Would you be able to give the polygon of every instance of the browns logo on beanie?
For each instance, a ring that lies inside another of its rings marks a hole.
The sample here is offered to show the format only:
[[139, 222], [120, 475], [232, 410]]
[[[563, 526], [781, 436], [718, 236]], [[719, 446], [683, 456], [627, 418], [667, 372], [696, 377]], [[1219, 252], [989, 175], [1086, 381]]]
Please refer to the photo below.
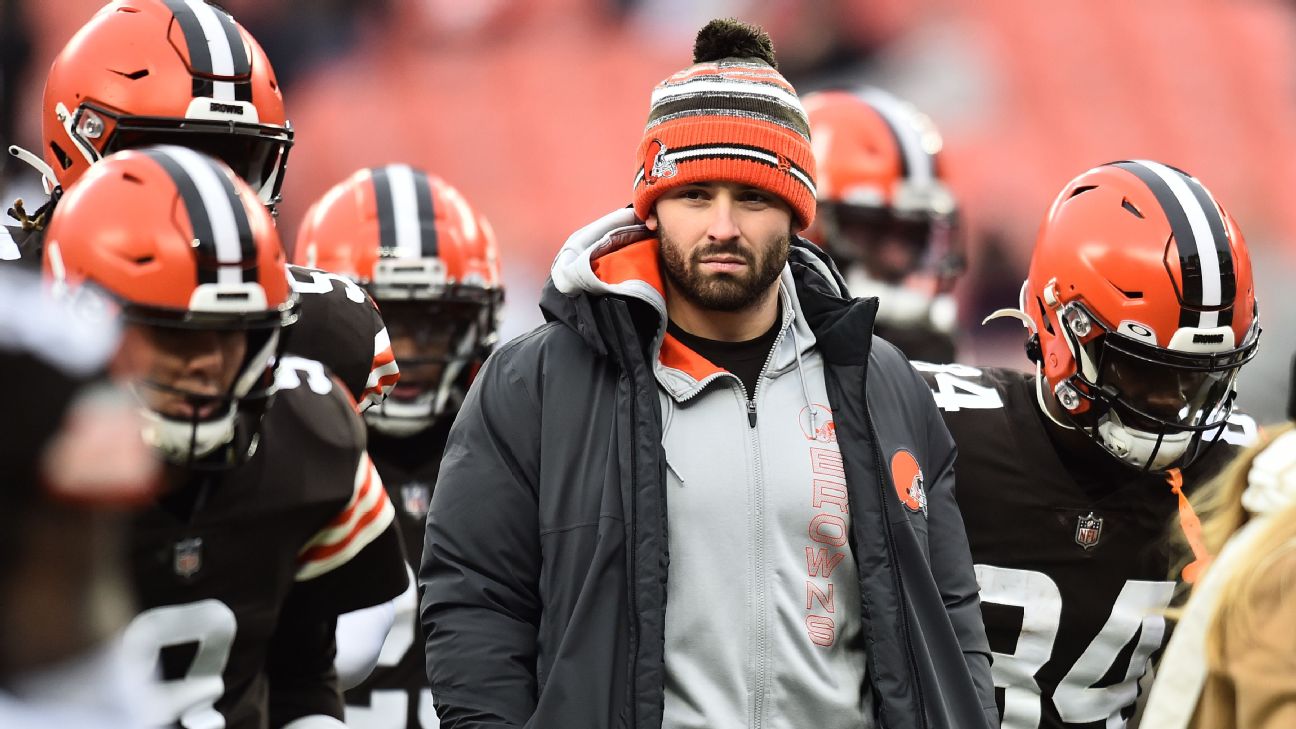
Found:
[[761, 29], [732, 19], [716, 19], [699, 30], [694, 47], [694, 64], [661, 82], [652, 93], [650, 114], [638, 152], [639, 167], [634, 184], [634, 210], [640, 219], [646, 218], [661, 195], [674, 188], [703, 181], [727, 181], [755, 186], [777, 195], [789, 204], [801, 230], [811, 225], [815, 212], [814, 160], [807, 117], [794, 89], [777, 70], [771, 38]]

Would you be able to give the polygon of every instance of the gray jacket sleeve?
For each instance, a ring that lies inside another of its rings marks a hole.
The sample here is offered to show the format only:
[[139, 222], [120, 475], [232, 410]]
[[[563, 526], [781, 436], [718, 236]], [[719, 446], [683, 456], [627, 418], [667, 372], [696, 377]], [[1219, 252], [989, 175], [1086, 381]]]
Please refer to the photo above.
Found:
[[507, 347], [488, 361], [471, 388], [448, 438], [427, 520], [424, 550], [418, 580], [423, 593], [419, 618], [424, 629], [427, 673], [442, 725], [447, 729], [489, 729], [522, 726], [534, 712], [537, 692], [536, 663], [540, 600], [538, 593], [540, 562], [536, 489], [539, 441], [539, 409], [534, 394], [509, 365]]
[[929, 518], [929, 546], [932, 571], [981, 703], [987, 727], [999, 727], [999, 720], [991, 669], [991, 653], [985, 630], [980, 605], [979, 592], [963, 520], [955, 498], [955, 469], [956, 447], [937, 409], [933, 406], [930, 410], [928, 433], [930, 453], [946, 455], [927, 487]]

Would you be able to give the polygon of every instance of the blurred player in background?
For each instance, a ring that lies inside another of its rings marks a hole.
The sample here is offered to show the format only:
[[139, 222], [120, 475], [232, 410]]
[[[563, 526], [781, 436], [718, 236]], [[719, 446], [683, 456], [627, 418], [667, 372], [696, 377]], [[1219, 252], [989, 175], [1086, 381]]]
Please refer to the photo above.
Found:
[[[327, 192], [307, 213], [295, 247], [296, 263], [337, 273], [362, 286], [382, 307], [403, 377], [384, 403], [365, 412], [370, 431], [369, 450], [394, 504], [405, 537], [407, 554], [416, 564], [421, 554], [423, 527], [447, 435], [470, 381], [496, 342], [498, 312], [502, 300], [495, 237], [488, 223], [471, 208], [459, 192], [440, 179], [403, 164], [361, 170]], [[438, 727], [424, 666], [423, 637], [416, 616], [417, 597], [412, 585], [399, 602], [396, 626], [389, 635], [377, 669], [368, 681], [346, 693], [348, 724], [354, 727]], [[349, 627], [345, 621], [339, 624], [340, 635]]]
[[38, 275], [0, 269], [0, 381], [10, 383], [5, 417], [0, 423], [0, 621], [0, 724], [8, 729], [75, 727], [82, 729], [136, 729], [142, 726], [148, 664], [120, 648], [116, 640], [133, 613], [125, 540], [128, 509], [147, 501], [158, 483], [158, 465], [138, 435], [138, 418], [126, 394], [108, 385], [105, 371], [120, 339], [115, 318], [80, 316], [42, 293]]
[[[19, 223], [8, 231], [27, 260], [39, 261], [44, 228], [64, 192], [107, 153], [157, 144], [185, 146], [224, 161], [255, 190], [262, 203], [275, 211], [294, 133], [272, 67], [257, 41], [225, 11], [202, 0], [117, 0], [103, 7], [66, 45], [49, 69], [42, 108], [43, 160], [14, 146], [9, 151], [40, 170], [51, 198], [37, 209], [16, 203], [11, 214]], [[324, 362], [345, 384], [362, 409], [379, 402], [399, 377], [380, 314], [360, 289], [322, 273], [292, 268], [289, 273], [294, 290], [301, 295], [301, 316], [288, 346], [291, 353]]]
[[1122, 161], [1094, 168], [1075, 178], [1062, 190], [1041, 227], [1018, 309], [998, 312], [1020, 318], [1031, 332], [1025, 347], [1036, 373], [914, 362], [930, 384], [960, 452], [956, 465], [957, 492], [976, 566], [986, 628], [995, 655], [993, 669], [1004, 729], [1109, 729], [1123, 727], [1134, 711], [1141, 678], [1166, 635], [1163, 613], [1174, 591], [1165, 539], [1167, 525], [1177, 520], [1194, 545], [1197, 559], [1182, 575], [1190, 581], [1207, 556], [1196, 535], [1200, 524], [1184, 496], [1212, 477], [1255, 432], [1255, 422], [1232, 412], [1238, 370], [1254, 356], [1260, 331], [1250, 261], [1244, 239], [1233, 220], [1195, 178], [1155, 161]]
[[152, 723], [236, 728], [338, 726], [343, 713], [333, 668], [335, 616], [391, 600], [409, 585], [393, 510], [365, 450], [364, 430], [353, 401], [318, 362], [284, 355], [284, 335], [297, 316], [297, 299], [283, 273], [285, 260], [271, 217], [255, 193], [226, 166], [186, 148], [167, 146], [120, 153], [95, 164], [63, 198], [46, 231], [43, 268], [54, 289], [86, 306], [97, 289], [121, 305], [126, 325], [116, 364], [143, 373], [131, 382], [145, 419], [143, 437], [166, 461], [166, 491], [136, 517], [130, 538], [133, 579], [142, 610], [124, 636], [128, 646], [155, 655], [161, 676]]
[[875, 333], [899, 347], [909, 358], [942, 363], [954, 362], [957, 309], [951, 291], [965, 264], [958, 235], [958, 208], [941, 174], [941, 137], [930, 120], [904, 101], [876, 88], [857, 91], [826, 91], [807, 94], [803, 101], [811, 126], [814, 149], [818, 165], [818, 209], [815, 226], [806, 235], [826, 249], [844, 273], [849, 289], [855, 296], [880, 298]]

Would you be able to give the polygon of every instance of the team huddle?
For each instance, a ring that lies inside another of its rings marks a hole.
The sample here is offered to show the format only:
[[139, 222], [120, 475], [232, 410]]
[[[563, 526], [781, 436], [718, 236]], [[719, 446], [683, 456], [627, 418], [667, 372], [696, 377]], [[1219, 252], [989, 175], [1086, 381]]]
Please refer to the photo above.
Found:
[[[73, 36], [49, 70], [41, 112], [42, 155], [12, 150], [42, 173], [49, 201], [14, 207], [0, 238], [6, 280], [38, 267], [47, 292], [71, 311], [113, 312], [121, 337], [95, 366], [136, 402], [142, 439], [161, 464], [156, 483], [129, 516], [125, 567], [135, 610], [119, 639], [151, 666], [139, 726], [219, 727], [786, 726], [1110, 729], [1128, 726], [1170, 633], [1165, 611], [1210, 560], [1190, 497], [1258, 436], [1255, 422], [1234, 410], [1237, 376], [1261, 338], [1251, 265], [1240, 227], [1198, 179], [1162, 161], [1118, 160], [1081, 172], [1062, 189], [1043, 220], [1016, 309], [976, 315], [1019, 320], [1033, 373], [959, 362], [953, 289], [964, 266], [958, 202], [945, 181], [933, 122], [881, 89], [797, 93], [776, 72], [768, 38], [740, 24], [711, 23], [699, 36], [693, 64], [656, 89], [631, 206], [590, 224], [562, 246], [542, 301], [547, 324], [509, 344], [500, 344], [501, 265], [492, 226], [448, 181], [401, 163], [359, 170], [313, 203], [289, 247], [274, 216], [294, 139], [289, 110], [259, 43], [224, 10], [203, 0], [113, 0]], [[780, 254], [746, 243], [764, 225]], [[1172, 527], [1192, 551], [1189, 564], [1170, 547]]]

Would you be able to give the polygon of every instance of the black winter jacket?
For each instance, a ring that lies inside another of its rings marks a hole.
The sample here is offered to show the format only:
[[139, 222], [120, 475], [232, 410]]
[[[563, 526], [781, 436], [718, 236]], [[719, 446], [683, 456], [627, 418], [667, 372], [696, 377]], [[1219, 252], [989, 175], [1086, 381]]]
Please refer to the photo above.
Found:
[[[550, 280], [540, 304], [549, 322], [497, 350], [475, 381], [451, 432], [428, 517], [420, 580], [429, 680], [445, 729], [521, 727], [540, 729], [658, 729], [662, 722], [667, 563], [666, 480], [657, 384], [649, 363], [659, 317], [642, 302], [614, 296], [561, 294]], [[797, 239], [790, 260], [798, 296], [826, 364], [826, 379], [848, 483], [854, 553], [857, 557], [869, 677], [881, 728], [998, 726], [989, 657], [966, 535], [953, 493], [954, 446], [924, 382], [895, 348], [871, 335], [877, 299], [845, 300], [841, 280], [818, 248]], [[902, 447], [919, 456], [929, 500], [926, 517], [902, 507], [883, 458]]]

